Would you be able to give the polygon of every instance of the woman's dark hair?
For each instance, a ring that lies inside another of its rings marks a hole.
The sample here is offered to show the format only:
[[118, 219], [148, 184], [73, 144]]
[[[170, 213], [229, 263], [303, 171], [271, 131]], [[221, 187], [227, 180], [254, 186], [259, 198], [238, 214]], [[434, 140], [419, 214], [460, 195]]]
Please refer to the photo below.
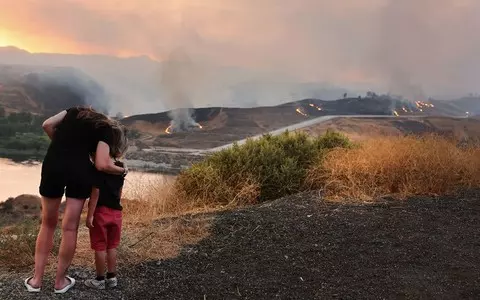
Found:
[[113, 120], [111, 119], [107, 116], [103, 114], [98, 112], [91, 107], [78, 107], [79, 112], [77, 116], [78, 119], [81, 119], [86, 120], [94, 124], [94, 127], [97, 128], [108, 126], [111, 127], [113, 124]]
[[112, 119], [105, 115], [96, 111], [90, 107], [80, 107], [77, 117], [79, 119], [88, 120], [86, 121], [92, 122], [95, 128], [99, 128], [106, 127], [111, 128], [113, 140], [110, 146], [110, 156], [115, 158], [124, 154], [127, 149], [128, 145], [126, 134], [126, 128], [117, 121]]
[[112, 130], [113, 140], [113, 144], [110, 148], [110, 155], [115, 158], [116, 158], [123, 155], [126, 151], [128, 147], [128, 141], [126, 135], [126, 128], [118, 122], [117, 121], [113, 121], [114, 124], [111, 126]]

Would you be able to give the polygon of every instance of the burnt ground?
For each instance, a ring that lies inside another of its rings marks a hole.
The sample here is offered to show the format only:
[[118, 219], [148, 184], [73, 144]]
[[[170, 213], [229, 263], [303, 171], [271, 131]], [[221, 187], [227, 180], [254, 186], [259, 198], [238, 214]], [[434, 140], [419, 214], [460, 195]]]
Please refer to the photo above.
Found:
[[[302, 194], [246, 209], [223, 212], [215, 215], [211, 235], [196, 245], [184, 249], [181, 255], [174, 259], [126, 267], [120, 271], [120, 287], [100, 292], [89, 290], [82, 285], [83, 280], [67, 295], [54, 297], [58, 299], [296, 299], [477, 299], [480, 294], [480, 192], [476, 191], [452, 197], [410, 199], [406, 201], [384, 201], [373, 204], [349, 204], [327, 203], [314, 194]], [[12, 284], [4, 281], [0, 286], [0, 299], [32, 299], [23, 289], [21, 280], [15, 279]], [[49, 290], [34, 299], [49, 299], [53, 296]], [[51, 289], [52, 281], [48, 280], [45, 286]]]

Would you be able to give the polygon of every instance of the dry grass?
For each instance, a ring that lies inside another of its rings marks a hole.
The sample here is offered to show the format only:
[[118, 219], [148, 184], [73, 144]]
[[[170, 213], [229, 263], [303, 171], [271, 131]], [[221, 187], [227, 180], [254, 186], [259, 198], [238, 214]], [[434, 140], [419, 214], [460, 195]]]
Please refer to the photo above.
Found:
[[[132, 264], [138, 263], [143, 261], [165, 259], [174, 257], [178, 255], [182, 246], [199, 242], [209, 234], [210, 219], [199, 216], [191, 216], [186, 214], [194, 214], [209, 210], [186, 205], [177, 199], [172, 190], [172, 182], [163, 180], [163, 177], [146, 175], [142, 178], [130, 178], [126, 195], [131, 198], [122, 200], [123, 211], [122, 238], [118, 251], [119, 265]], [[82, 222], [79, 232], [77, 251], [73, 263], [75, 265], [92, 266], [93, 253], [90, 247], [88, 230]]]
[[460, 149], [454, 141], [432, 135], [420, 138], [416, 137], [385, 137], [373, 139], [363, 142], [359, 147], [349, 150], [338, 149], [329, 153], [325, 159], [313, 167], [309, 172], [306, 182], [309, 188], [323, 188], [327, 197], [335, 199], [347, 199], [370, 200], [383, 196], [392, 195], [402, 198], [414, 195], [439, 195], [453, 192], [460, 188], [480, 187], [480, 148], [472, 147], [465, 149]]
[[202, 165], [192, 166], [192, 170], [199, 169], [199, 171], [181, 175], [173, 187], [174, 197], [178, 199], [183, 199], [183, 201], [179, 201], [179, 206], [186, 206], [191, 208], [204, 209], [214, 208], [218, 209], [235, 207], [254, 204], [258, 198], [260, 193], [260, 184], [254, 179], [245, 174], [238, 173], [237, 176], [232, 176], [226, 181], [214, 167], [203, 167]]
[[[208, 236], [210, 223], [210, 219], [197, 217], [191, 218], [180, 218], [168, 218], [161, 222], [153, 222], [146, 224], [124, 222], [121, 244], [118, 249], [118, 261], [119, 265], [124, 265], [135, 264], [146, 261], [172, 258], [178, 255], [183, 246], [196, 243]], [[88, 266], [93, 268], [93, 252], [90, 247], [88, 230], [85, 226], [79, 230], [79, 235], [77, 249], [73, 264], [79, 266]]]
[[[208, 236], [211, 219], [193, 214], [214, 209], [206, 207], [197, 208], [191, 205], [186, 205], [173, 195], [171, 182], [164, 181], [161, 176], [146, 175], [129, 178], [126, 184], [126, 195], [132, 199], [122, 199], [123, 211], [122, 241], [119, 250], [118, 261], [119, 265], [135, 264], [144, 261], [165, 259], [177, 256], [183, 246], [196, 243]], [[39, 229], [39, 220], [32, 220], [23, 222], [0, 231], [0, 275], [9, 271], [30, 273], [33, 269], [36, 236]], [[94, 268], [93, 261], [94, 254], [90, 247], [90, 242], [88, 230], [85, 225], [86, 206], [81, 221], [78, 236], [76, 253], [72, 265]], [[54, 274], [60, 239], [60, 229], [57, 228], [54, 251], [53, 249], [46, 272]]]

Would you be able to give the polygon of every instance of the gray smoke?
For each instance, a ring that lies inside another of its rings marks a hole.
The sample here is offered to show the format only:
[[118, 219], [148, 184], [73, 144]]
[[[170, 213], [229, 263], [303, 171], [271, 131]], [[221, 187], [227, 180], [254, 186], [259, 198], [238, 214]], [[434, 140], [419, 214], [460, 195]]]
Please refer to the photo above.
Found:
[[[314, 0], [287, 1], [277, 0], [151, 1], [108, 1], [81, 0], [18, 1], [11, 5], [11, 1], [0, 0], [8, 10], [0, 10], [2, 26], [14, 32], [27, 33], [37, 38], [44, 32], [60, 40], [78, 42], [82, 51], [94, 49], [100, 53], [116, 54], [124, 50], [131, 53], [144, 53], [156, 58], [160, 63], [144, 58], [119, 61], [106, 57], [89, 57], [87, 62], [65, 56], [57, 61], [57, 65], [71, 63], [80, 68], [100, 82], [126, 114], [164, 110], [179, 107], [175, 97], [166, 97], [167, 92], [159, 91], [160, 81], [152, 69], [162, 68], [163, 62], [168, 61], [170, 53], [180, 45], [188, 51], [188, 56], [195, 66], [200, 66], [202, 75], [188, 106], [237, 106], [272, 105], [305, 97], [317, 97], [325, 99], [339, 98], [344, 93], [338, 87], [347, 89], [349, 95], [370, 89], [380, 93], [402, 94], [407, 99], [429, 97], [449, 98], [477, 92], [480, 75], [480, 39], [477, 30], [480, 26], [480, 0], [364, 0], [360, 1]], [[39, 62], [53, 62], [53, 56], [38, 54]], [[323, 89], [325, 83], [330, 85], [327, 91]]]
[[383, 7], [379, 11], [378, 35], [373, 45], [372, 58], [368, 65], [373, 66], [373, 72], [387, 79], [386, 86], [389, 92], [402, 95], [410, 101], [414, 100], [425, 101], [428, 96], [458, 97], [466, 94], [476, 88], [476, 82], [480, 75], [480, 60], [476, 54], [480, 49], [480, 39], [475, 29], [480, 25], [480, 2], [473, 0], [386, 0]]
[[178, 48], [172, 52], [163, 66], [161, 74], [161, 86], [163, 93], [163, 102], [172, 109], [169, 113], [171, 120], [170, 128], [171, 132], [188, 130], [191, 127], [199, 126], [192, 117], [192, 108], [199, 91], [198, 89], [200, 81], [201, 74], [198, 69], [187, 54], [185, 50]]
[[27, 73], [22, 76], [25, 87], [33, 96], [42, 102], [49, 113], [55, 113], [66, 108], [74, 106], [90, 106], [98, 111], [107, 114], [110, 112], [110, 100], [103, 87], [96, 82], [91, 78], [79, 70], [71, 68], [47, 68], [49, 69]]

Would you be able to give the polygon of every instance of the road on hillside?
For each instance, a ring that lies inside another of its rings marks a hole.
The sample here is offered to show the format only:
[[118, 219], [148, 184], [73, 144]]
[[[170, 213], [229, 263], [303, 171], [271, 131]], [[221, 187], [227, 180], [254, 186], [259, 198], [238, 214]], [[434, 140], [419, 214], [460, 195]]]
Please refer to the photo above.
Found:
[[[256, 139], [261, 138], [264, 134], [278, 135], [286, 131], [292, 131], [304, 128], [324, 122], [334, 119], [341, 118], [395, 118], [399, 119], [412, 118], [425, 118], [426, 116], [419, 115], [409, 116], [380, 115], [327, 115], [308, 120], [298, 123], [287, 126], [268, 132], [267, 132], [236, 141], [238, 145], [245, 143], [249, 139]], [[233, 142], [228, 144], [208, 149], [181, 148], [167, 147], [155, 147], [144, 151], [158, 152], [167, 153], [185, 153], [191, 155], [204, 155], [208, 153], [215, 152], [231, 147], [234, 143]], [[453, 118], [467, 118], [462, 116], [460, 117], [450, 117]]]
[[[291, 131], [307, 127], [334, 119], [339, 118], [424, 118], [425, 116], [418, 115], [412, 116], [405, 116], [383, 115], [328, 115], [308, 120], [271, 131], [267, 134], [278, 135], [286, 131], [286, 130]], [[215, 152], [227, 148], [231, 147], [234, 143], [230, 143], [225, 145], [209, 149], [204, 151], [211, 152]], [[244, 143], [249, 139], [256, 139], [260, 138], [267, 133], [257, 135], [248, 138], [237, 141], [236, 143], [240, 145]], [[465, 118], [463, 117], [457, 117], [460, 118]]]

